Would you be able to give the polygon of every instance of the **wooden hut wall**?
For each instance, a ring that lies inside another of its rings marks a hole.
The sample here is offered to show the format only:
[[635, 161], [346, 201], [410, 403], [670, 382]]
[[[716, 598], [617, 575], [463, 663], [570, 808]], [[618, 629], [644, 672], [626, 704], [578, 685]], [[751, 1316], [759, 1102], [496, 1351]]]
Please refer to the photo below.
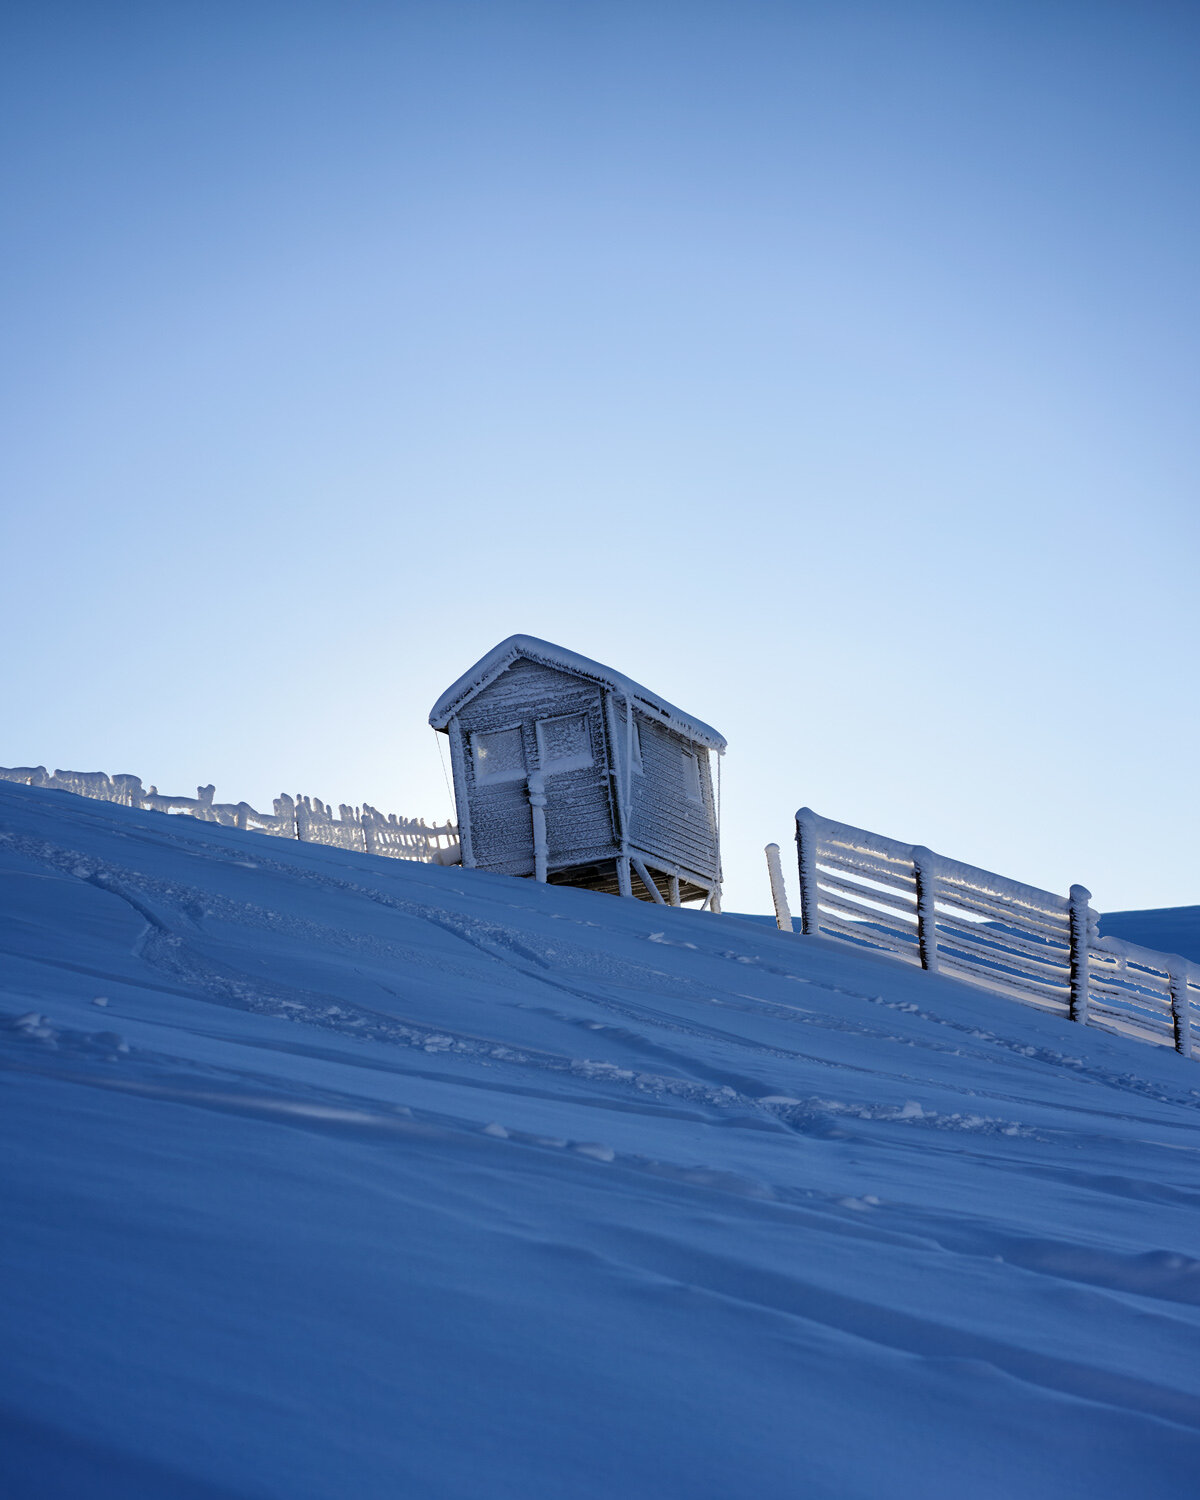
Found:
[[[708, 879], [717, 877], [717, 845], [715, 809], [709, 755], [705, 748], [687, 740], [670, 729], [635, 715], [640, 733], [642, 774], [634, 773], [631, 780], [633, 807], [631, 841], [636, 847]], [[685, 753], [696, 757], [701, 801], [690, 800], [687, 790]]]
[[463, 737], [462, 763], [476, 866], [521, 875], [532, 873], [534, 864], [531, 815], [525, 778], [492, 782], [479, 779], [471, 736], [519, 727], [526, 773], [538, 767], [541, 760], [537, 736], [537, 721], [586, 714], [593, 764], [547, 775], [547, 842], [550, 863], [554, 866], [613, 856], [615, 832], [607, 771], [608, 748], [600, 687], [538, 663], [521, 659], [514, 663], [463, 708], [458, 718]]

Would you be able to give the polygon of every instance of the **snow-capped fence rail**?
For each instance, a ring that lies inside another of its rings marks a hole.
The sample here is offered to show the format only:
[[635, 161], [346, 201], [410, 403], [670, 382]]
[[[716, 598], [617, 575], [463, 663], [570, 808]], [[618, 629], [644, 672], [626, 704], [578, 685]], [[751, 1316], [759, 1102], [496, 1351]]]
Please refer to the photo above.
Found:
[[[992, 989], [1074, 1019], [1174, 1048], [1191, 1058], [1191, 1031], [1200, 997], [1200, 972], [1187, 960], [1100, 935], [1089, 892], [1077, 884], [1066, 898], [940, 855], [822, 817], [804, 807], [796, 815], [802, 933], [829, 936]], [[778, 913], [787, 911], [785, 892], [775, 889], [778, 865], [767, 852]]]
[[186, 815], [221, 825], [396, 858], [448, 865], [460, 861], [458, 830], [455, 824], [429, 825], [425, 821], [386, 815], [366, 803], [359, 807], [339, 805], [337, 818], [319, 799], [298, 795], [295, 799], [285, 794], [274, 800], [273, 814], [261, 813], [247, 803], [221, 804], [214, 802], [215, 786], [198, 787], [196, 798], [161, 795], [153, 785], [145, 791], [139, 777], [56, 770], [52, 775], [43, 767], [0, 768], [0, 780], [67, 791], [77, 795], [153, 811]]

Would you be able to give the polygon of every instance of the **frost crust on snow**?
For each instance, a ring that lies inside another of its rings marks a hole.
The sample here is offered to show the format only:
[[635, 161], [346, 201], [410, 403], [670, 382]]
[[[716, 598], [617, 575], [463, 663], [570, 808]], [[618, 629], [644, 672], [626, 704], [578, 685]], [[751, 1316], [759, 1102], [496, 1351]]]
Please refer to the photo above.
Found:
[[[0, 1373], [19, 1421], [5, 1428], [5, 1461], [23, 1466], [33, 1495], [394, 1500], [398, 1494], [474, 1500], [484, 1491], [522, 1500], [689, 1500], [696, 1496], [885, 1496], [903, 1500], [1055, 1500], [1191, 1495], [1200, 1454], [1200, 1262], [1195, 1245], [1200, 1087], [1182, 1059], [843, 944], [794, 942], [765, 927], [596, 897], [276, 844], [254, 860], [185, 819], [139, 820], [70, 799], [1, 787], [0, 1105], [7, 1113], [0, 1275], [12, 1289]], [[56, 1488], [51, 1480], [78, 1447], [80, 1469]], [[848, 1441], [869, 1413], [872, 1442]]]

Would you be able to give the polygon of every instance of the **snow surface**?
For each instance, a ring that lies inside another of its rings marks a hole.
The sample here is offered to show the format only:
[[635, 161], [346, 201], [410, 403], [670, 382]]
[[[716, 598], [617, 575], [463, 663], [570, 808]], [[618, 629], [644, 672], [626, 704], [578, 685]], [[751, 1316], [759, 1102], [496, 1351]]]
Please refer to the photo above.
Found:
[[8, 1500], [255, 1500], [687, 1500], [1192, 1496], [1200, 1457], [1200, 1069], [1170, 1052], [1083, 1028], [942, 977], [755, 922], [275, 839], [24, 787], [0, 785], [0, 1106], [3, 1110], [5, 1339], [0, 1344], [0, 1493]]

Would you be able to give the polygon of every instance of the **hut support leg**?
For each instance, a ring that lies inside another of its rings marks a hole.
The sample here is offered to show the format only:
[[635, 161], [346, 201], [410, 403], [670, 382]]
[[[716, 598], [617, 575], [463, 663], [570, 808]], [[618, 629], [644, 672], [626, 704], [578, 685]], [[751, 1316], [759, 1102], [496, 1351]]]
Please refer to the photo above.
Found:
[[633, 868], [656, 904], [665, 905], [665, 902], [655, 883], [641, 860], [635, 857], [631, 861]]
[[680, 885], [678, 873], [673, 873], [670, 877], [670, 904], [675, 907], [681, 906], [680, 889]]
[[619, 894], [626, 897], [633, 897], [632, 886], [630, 871], [630, 861], [628, 856], [619, 856], [616, 862]]

